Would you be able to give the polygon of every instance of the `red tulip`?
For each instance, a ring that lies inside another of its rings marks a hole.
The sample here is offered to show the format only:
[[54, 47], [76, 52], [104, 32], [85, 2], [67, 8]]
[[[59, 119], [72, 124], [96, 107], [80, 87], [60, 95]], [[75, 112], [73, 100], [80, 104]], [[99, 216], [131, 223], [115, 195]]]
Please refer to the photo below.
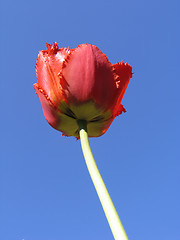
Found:
[[72, 50], [65, 48], [59, 49], [57, 43], [47, 44], [47, 50], [39, 52], [36, 68], [38, 83], [33, 85], [41, 102], [45, 118], [52, 127], [62, 132], [67, 136], [74, 136], [79, 138], [79, 133], [77, 121], [80, 119], [87, 121], [87, 128], [89, 137], [98, 137], [105, 133], [116, 116], [126, 111], [121, 103], [121, 102], [131, 77], [132, 77], [132, 67], [128, 64], [120, 63], [112, 64], [108, 59], [96, 46], [88, 44], [83, 44]]

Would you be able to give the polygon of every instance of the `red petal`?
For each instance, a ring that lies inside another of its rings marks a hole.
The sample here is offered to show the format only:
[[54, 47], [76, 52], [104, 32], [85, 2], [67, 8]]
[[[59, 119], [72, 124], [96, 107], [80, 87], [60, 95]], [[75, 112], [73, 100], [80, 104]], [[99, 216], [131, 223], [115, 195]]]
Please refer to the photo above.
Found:
[[116, 82], [116, 83], [118, 90], [118, 99], [114, 107], [113, 111], [113, 115], [116, 116], [122, 113], [122, 111], [124, 112], [126, 111], [123, 107], [121, 103], [123, 97], [125, 93], [125, 92], [130, 80], [131, 77], [132, 79], [132, 67], [128, 64], [126, 63], [125, 65], [122, 61], [121, 63], [113, 64], [114, 70], [115, 73], [117, 77]]
[[60, 83], [60, 79], [58, 75], [62, 67], [62, 64], [65, 58], [69, 53], [69, 52], [66, 48], [58, 49], [58, 45], [55, 43], [51, 44], [47, 44], [47, 50], [43, 51], [40, 51], [38, 57], [36, 65], [36, 69], [38, 82], [38, 86], [45, 91], [48, 96], [53, 103], [57, 106], [63, 97], [63, 96]]
[[55, 129], [58, 124], [58, 116], [56, 108], [53, 104], [49, 98], [45, 93], [38, 85], [37, 83], [35, 84], [33, 84], [33, 86], [39, 98], [42, 105], [43, 112], [46, 119], [50, 125]]
[[66, 85], [66, 94], [70, 102], [83, 102], [92, 99], [97, 103], [103, 108], [109, 108], [113, 103], [114, 99], [114, 95], [116, 95], [117, 90], [112, 69], [112, 65], [107, 58], [96, 46], [87, 44], [82, 44], [72, 51], [66, 64], [63, 67], [62, 76], [65, 81]]
[[33, 85], [33, 86], [40, 100], [42, 107], [44, 115], [47, 121], [51, 126], [57, 130], [62, 132], [64, 136], [73, 136], [78, 137], [79, 135], [77, 121], [75, 118], [70, 117], [65, 113], [61, 113], [51, 101], [45, 92], [39, 87], [37, 83]]

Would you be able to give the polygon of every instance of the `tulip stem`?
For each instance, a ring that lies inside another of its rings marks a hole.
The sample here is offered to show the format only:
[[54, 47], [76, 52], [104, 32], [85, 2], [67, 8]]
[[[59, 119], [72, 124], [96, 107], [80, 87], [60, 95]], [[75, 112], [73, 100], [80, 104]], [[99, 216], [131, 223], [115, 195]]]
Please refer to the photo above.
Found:
[[78, 120], [79, 127], [79, 131], [82, 149], [87, 166], [90, 175], [93, 182], [98, 195], [104, 211], [110, 227], [115, 240], [128, 240], [128, 238], [126, 234], [122, 224], [114, 206], [109, 194], [105, 185], [98, 169], [92, 153], [90, 148], [87, 130], [87, 125], [86, 121], [82, 120]]

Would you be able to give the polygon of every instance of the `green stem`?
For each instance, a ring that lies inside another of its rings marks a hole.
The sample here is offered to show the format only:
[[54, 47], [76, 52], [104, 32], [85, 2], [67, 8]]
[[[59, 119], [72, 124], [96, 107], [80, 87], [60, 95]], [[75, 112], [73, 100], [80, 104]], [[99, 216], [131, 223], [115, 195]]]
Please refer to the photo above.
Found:
[[90, 148], [87, 130], [87, 125], [86, 121], [82, 120], [78, 120], [79, 127], [81, 144], [84, 156], [87, 166], [90, 175], [93, 182], [98, 195], [110, 227], [115, 240], [128, 240], [128, 238], [126, 234], [122, 224], [114, 206], [106, 187], [100, 174]]

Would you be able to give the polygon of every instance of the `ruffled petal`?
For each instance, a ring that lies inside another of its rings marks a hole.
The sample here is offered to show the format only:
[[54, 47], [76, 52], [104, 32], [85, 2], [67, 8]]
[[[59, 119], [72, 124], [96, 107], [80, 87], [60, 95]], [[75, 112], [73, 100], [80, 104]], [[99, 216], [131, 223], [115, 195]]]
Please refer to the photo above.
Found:
[[38, 82], [39, 87], [44, 90], [52, 102], [57, 106], [63, 97], [63, 92], [60, 83], [60, 79], [58, 75], [62, 67], [63, 62], [65, 58], [69, 54], [69, 50], [65, 49], [67, 48], [58, 49], [58, 47], [57, 43], [52, 43], [54, 44], [47, 44], [47, 50], [43, 51], [40, 51], [38, 57], [36, 65], [36, 70]]
[[41, 89], [37, 83], [35, 84], [33, 84], [33, 86], [40, 100], [42, 107], [44, 115], [47, 121], [53, 128], [57, 129], [58, 123], [59, 125], [59, 120], [58, 113], [56, 108], [53, 104], [50, 99], [47, 95], [44, 90]]
[[53, 104], [45, 92], [39, 87], [37, 83], [33, 85], [33, 86], [40, 100], [42, 107], [44, 115], [47, 121], [51, 126], [57, 130], [62, 132], [63, 135], [68, 136], [72, 136], [79, 137], [79, 134], [77, 120], [68, 114], [67, 109], [63, 112], [60, 112]]
[[107, 58], [96, 46], [88, 44], [81, 44], [76, 49], [72, 50], [66, 62], [63, 66], [61, 76], [64, 81], [66, 95], [69, 102], [84, 102], [91, 99], [98, 103], [102, 108], [107, 109], [112, 105], [114, 100], [114, 96], [117, 90], [112, 69], [112, 65]]
[[132, 68], [127, 62], [126, 64], [122, 62], [121, 63], [113, 64], [114, 70], [115, 75], [116, 73], [116, 84], [118, 91], [118, 98], [113, 108], [113, 116], [115, 117], [122, 113], [122, 112], [126, 112], [126, 111], [121, 103], [123, 97], [125, 93], [125, 92], [130, 80], [131, 77], [132, 79]]

